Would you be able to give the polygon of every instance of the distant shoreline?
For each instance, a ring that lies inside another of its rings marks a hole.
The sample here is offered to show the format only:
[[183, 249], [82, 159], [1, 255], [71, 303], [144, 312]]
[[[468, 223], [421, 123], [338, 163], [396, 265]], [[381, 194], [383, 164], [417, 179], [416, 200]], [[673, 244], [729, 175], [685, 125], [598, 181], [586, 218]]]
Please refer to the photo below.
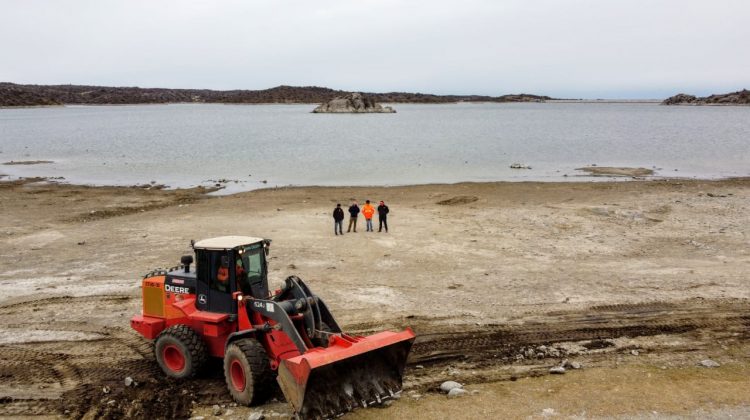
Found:
[[[273, 102], [239, 103], [203, 102], [167, 102], [165, 103], [82, 103], [43, 105], [0, 106], [0, 109], [22, 109], [45, 108], [86, 107], [100, 107], [115, 106], [119, 107], [138, 106], [195, 105], [220, 105], [243, 106], [294, 105], [308, 105], [312, 106], [317, 103], [299, 102]], [[603, 99], [599, 100], [585, 99], [552, 99], [539, 102], [527, 101], [519, 101], [515, 102], [511, 101], [504, 102], [490, 101], [465, 101], [443, 102], [383, 102], [387, 104], [410, 105], [441, 105], [476, 104], [517, 104], [521, 103], [530, 104], [653, 104], [658, 105], [662, 101], [655, 99], [632, 100], [622, 99]], [[730, 106], [733, 104], [709, 104], [709, 106]], [[689, 104], [680, 104], [688, 106], [698, 106]]]
[[604, 104], [658, 104], [662, 101], [658, 99], [590, 99], [553, 99], [545, 102], [549, 103], [570, 103], [591, 104], [593, 103]]
[[261, 90], [229, 90], [120, 87], [77, 85], [40, 85], [0, 82], [0, 109], [9, 108], [44, 107], [67, 105], [124, 105], [208, 103], [217, 104], [319, 104], [354, 93], [359, 93], [377, 103], [406, 104], [496, 103], [574, 103], [589, 104], [593, 103], [610, 104], [660, 103], [666, 105], [750, 105], [750, 92], [744, 89], [736, 92], [699, 97], [685, 94], [678, 94], [663, 100], [657, 99], [613, 99], [553, 98], [549, 96], [523, 93], [494, 96], [484, 95], [443, 95], [408, 92], [394, 92], [380, 93], [345, 91], [315, 86], [282, 86]]
[[225, 189], [231, 180], [224, 184], [206, 185], [194, 185], [172, 186], [157, 182], [152, 184], [148, 183], [135, 184], [95, 183], [69, 181], [63, 177], [31, 176], [17, 176], [6, 174], [0, 174], [0, 186], [20, 185], [42, 183], [50, 186], [80, 188], [159, 191], [199, 191], [205, 194], [214, 193], [213, 195], [231, 196], [239, 194], [268, 190], [345, 189], [372, 189], [385, 190], [392, 189], [407, 190], [440, 187], [510, 185], [576, 185], [623, 183], [695, 183], [708, 182], [712, 183], [735, 182], [750, 182], [750, 176], [734, 176], [710, 178], [682, 177], [653, 175], [647, 176], [639, 176], [608, 174], [596, 175], [582, 173], [570, 176], [566, 179], [542, 180], [535, 179], [525, 180], [462, 181], [452, 182], [432, 182], [409, 184], [334, 185], [316, 184], [259, 185], [258, 188], [240, 189]]
[[28, 85], [0, 82], [0, 107], [11, 107], [95, 104], [100, 105], [193, 103], [260, 104], [319, 104], [353, 93], [360, 93], [378, 103], [443, 103], [466, 102], [543, 102], [554, 98], [547, 96], [521, 93], [496, 96], [478, 95], [441, 95], [405, 92], [372, 93], [366, 92], [351, 92], [315, 86], [280, 86], [263, 90], [236, 90], [180, 89], [70, 85]]

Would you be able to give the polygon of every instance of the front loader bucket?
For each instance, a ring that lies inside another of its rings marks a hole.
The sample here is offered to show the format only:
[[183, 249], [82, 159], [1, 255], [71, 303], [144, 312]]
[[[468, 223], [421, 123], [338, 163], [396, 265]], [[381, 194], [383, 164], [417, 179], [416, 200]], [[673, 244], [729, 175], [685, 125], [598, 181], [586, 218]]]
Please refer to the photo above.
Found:
[[401, 390], [403, 374], [408, 354], [415, 338], [413, 331], [408, 329], [398, 333], [386, 331], [368, 337], [334, 336], [329, 347], [311, 349], [302, 355], [283, 360], [279, 366], [277, 379], [284, 395], [299, 416], [304, 419], [327, 418], [335, 417], [359, 406], [365, 407], [391, 397], [397, 392]]

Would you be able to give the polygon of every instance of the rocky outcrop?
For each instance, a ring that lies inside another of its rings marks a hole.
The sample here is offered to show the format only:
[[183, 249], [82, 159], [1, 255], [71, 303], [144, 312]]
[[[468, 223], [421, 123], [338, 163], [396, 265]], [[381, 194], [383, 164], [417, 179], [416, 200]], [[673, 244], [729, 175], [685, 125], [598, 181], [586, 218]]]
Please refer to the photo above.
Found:
[[316, 113], [396, 113], [394, 109], [388, 106], [383, 106], [375, 102], [374, 98], [358, 93], [352, 93], [342, 97], [337, 97], [320, 105], [311, 112]]
[[664, 105], [750, 105], [750, 91], [743, 89], [743, 90], [731, 93], [723, 94], [717, 94], [705, 97], [698, 97], [686, 94], [679, 94], [666, 99], [661, 103]]
[[692, 104], [696, 101], [697, 97], [693, 95], [691, 95], [680, 93], [664, 100], [661, 104], [665, 105], [688, 104]]

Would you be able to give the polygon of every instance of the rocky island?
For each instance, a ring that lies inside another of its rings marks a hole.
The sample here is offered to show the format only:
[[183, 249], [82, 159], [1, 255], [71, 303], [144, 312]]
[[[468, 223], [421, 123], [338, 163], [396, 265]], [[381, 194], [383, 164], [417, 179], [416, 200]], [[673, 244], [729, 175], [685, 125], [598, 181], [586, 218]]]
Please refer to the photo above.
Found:
[[347, 95], [335, 98], [322, 104], [314, 109], [311, 113], [394, 113], [396, 112], [392, 107], [379, 105], [372, 97], [358, 93], [352, 93]]
[[682, 93], [666, 99], [662, 102], [662, 105], [750, 105], [750, 91], [744, 89], [740, 91], [724, 94], [716, 94], [705, 97], [699, 97]]

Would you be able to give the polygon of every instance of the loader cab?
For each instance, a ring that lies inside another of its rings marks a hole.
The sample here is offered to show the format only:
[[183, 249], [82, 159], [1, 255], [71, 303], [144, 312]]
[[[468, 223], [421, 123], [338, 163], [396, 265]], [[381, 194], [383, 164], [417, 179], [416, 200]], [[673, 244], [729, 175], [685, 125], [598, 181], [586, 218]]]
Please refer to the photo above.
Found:
[[225, 236], [200, 241], [193, 244], [196, 256], [196, 273], [197, 277], [196, 294], [196, 308], [202, 311], [233, 314], [237, 314], [237, 303], [232, 298], [233, 293], [238, 292], [258, 298], [266, 298], [268, 294], [268, 286], [266, 257], [270, 241], [259, 238], [240, 236]]

